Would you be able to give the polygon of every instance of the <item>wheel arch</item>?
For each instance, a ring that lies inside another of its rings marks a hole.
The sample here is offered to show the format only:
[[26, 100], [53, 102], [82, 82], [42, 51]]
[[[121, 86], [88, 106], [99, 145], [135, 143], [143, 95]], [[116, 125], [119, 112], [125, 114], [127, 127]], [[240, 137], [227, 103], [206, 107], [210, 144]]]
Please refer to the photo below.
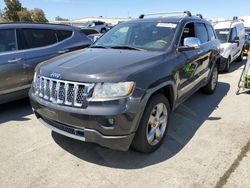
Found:
[[146, 105], [150, 99], [154, 96], [158, 94], [162, 94], [167, 97], [168, 100], [171, 108], [172, 110], [175, 106], [175, 102], [177, 98], [177, 90], [175, 85], [173, 81], [170, 80], [165, 82], [161, 84], [160, 84], [153, 88], [147, 90], [147, 97]]

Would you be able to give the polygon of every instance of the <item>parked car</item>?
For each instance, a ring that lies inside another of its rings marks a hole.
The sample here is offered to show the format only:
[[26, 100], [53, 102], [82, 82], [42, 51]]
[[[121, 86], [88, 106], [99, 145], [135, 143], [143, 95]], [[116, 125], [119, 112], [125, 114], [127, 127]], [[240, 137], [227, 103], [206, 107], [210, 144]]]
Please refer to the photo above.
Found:
[[225, 21], [219, 22], [214, 25], [215, 30], [219, 39], [221, 43], [221, 57], [220, 70], [225, 72], [229, 72], [230, 70], [230, 64], [234, 61], [242, 61], [243, 57], [244, 48], [245, 40], [245, 30], [243, 22], [234, 18], [232, 21]]
[[70, 51], [81, 49], [89, 46], [92, 42], [86, 35], [82, 33], [80, 29], [75, 27], [62, 25], [42, 24], [20, 23], [4, 23], [0, 25], [0, 96], [0, 104], [28, 96], [28, 91], [32, 82], [36, 65], [41, 62]]
[[100, 33], [94, 29], [88, 28], [83, 28], [81, 29], [84, 34], [86, 35], [94, 42], [100, 38], [100, 37], [104, 34]]
[[76, 52], [71, 53], [52, 59], [37, 66], [32, 89], [29, 94], [32, 106], [39, 121], [47, 127], [60, 134], [83, 141], [96, 143], [113, 149], [125, 151], [131, 146], [139, 152], [153, 152], [161, 145], [166, 134], [171, 112], [200, 88], [205, 94], [212, 94], [216, 90], [218, 75], [218, 67], [220, 55], [220, 44], [210, 23], [196, 16], [192, 16], [190, 12], [185, 12], [185, 15], [154, 18], [145, 18], [143, 14], [139, 19], [119, 24], [103, 36], [89, 48]]
[[244, 55], [247, 56], [248, 54], [249, 49], [250, 45], [250, 28], [246, 28], [245, 26], [245, 33], [246, 31], [245, 36], [245, 40], [244, 51]]
[[108, 31], [109, 29], [108, 25], [107, 24], [107, 23], [100, 21], [89, 21], [85, 23], [81, 26], [79, 27], [83, 29], [84, 28], [90, 28], [94, 29], [100, 33], [104, 33]]

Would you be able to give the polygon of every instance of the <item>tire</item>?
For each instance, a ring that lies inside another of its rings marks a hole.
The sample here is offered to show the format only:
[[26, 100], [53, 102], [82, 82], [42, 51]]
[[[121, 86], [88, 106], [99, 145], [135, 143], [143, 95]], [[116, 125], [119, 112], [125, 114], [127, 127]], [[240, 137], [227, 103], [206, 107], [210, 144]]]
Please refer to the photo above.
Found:
[[[145, 153], [149, 153], [153, 152], [160, 147], [166, 135], [167, 130], [168, 126], [170, 110], [170, 107], [168, 99], [163, 95], [161, 94], [157, 94], [152, 97], [148, 102], [143, 115], [139, 126], [135, 136], [131, 145], [133, 149], [139, 152]], [[164, 123], [159, 123], [161, 118]], [[157, 140], [157, 133], [159, 138]], [[158, 114], [157, 110], [159, 110]], [[158, 117], [158, 121], [156, 120]], [[162, 113], [161, 111], [162, 108]]]
[[102, 33], [106, 33], [108, 31], [104, 28], [102, 28], [100, 32]]
[[213, 70], [209, 79], [209, 81], [206, 86], [203, 87], [202, 90], [203, 93], [206, 94], [210, 95], [214, 93], [217, 87], [218, 79], [218, 66], [216, 65], [213, 69]]
[[230, 69], [231, 59], [230, 56], [227, 60], [227, 62], [223, 71], [223, 72], [228, 73], [230, 72]]
[[236, 60], [237, 62], [241, 62], [243, 59], [244, 53], [243, 55], [243, 50], [242, 50], [240, 55]]

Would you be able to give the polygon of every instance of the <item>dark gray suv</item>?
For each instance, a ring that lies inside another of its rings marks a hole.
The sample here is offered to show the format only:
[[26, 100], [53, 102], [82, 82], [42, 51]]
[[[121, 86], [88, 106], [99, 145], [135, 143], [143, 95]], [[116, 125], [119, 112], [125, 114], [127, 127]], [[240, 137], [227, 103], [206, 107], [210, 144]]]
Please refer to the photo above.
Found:
[[30, 87], [32, 82], [35, 68], [38, 63], [49, 59], [64, 53], [88, 47], [93, 42], [78, 28], [64, 25], [42, 24], [18, 23], [4, 23], [0, 25], [0, 104], [27, 96]]
[[52, 59], [37, 66], [33, 86], [29, 93], [32, 106], [37, 117], [43, 124], [58, 133], [81, 141], [92, 142], [114, 149], [126, 150], [131, 146], [139, 152], [152, 152], [160, 146], [166, 134], [171, 111], [173, 110], [200, 88], [205, 94], [212, 94], [216, 89], [218, 77], [218, 66], [220, 55], [220, 45], [213, 28], [209, 22], [197, 16], [192, 16], [190, 12], [185, 12], [185, 16], [174, 16], [155, 18], [146, 18], [142, 15], [139, 19], [119, 24], [104, 35], [91, 47], [78, 52], [74, 52]]

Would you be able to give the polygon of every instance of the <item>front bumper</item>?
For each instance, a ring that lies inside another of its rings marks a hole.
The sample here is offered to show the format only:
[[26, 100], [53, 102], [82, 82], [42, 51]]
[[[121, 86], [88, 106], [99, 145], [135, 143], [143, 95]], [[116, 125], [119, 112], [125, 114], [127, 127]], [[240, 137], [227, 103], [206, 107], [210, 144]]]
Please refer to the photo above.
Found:
[[40, 122], [49, 128], [56, 132], [65, 136], [73, 138], [82, 141], [96, 143], [102, 146], [117, 150], [125, 151], [128, 150], [131, 144], [138, 126], [142, 112], [140, 104], [140, 100], [134, 99], [132, 101], [128, 101], [124, 99], [114, 102], [106, 104], [101, 103], [97, 106], [93, 105], [85, 109], [77, 109], [75, 108], [57, 105], [43, 100], [33, 95], [31, 91], [29, 93], [31, 104], [35, 114]]

